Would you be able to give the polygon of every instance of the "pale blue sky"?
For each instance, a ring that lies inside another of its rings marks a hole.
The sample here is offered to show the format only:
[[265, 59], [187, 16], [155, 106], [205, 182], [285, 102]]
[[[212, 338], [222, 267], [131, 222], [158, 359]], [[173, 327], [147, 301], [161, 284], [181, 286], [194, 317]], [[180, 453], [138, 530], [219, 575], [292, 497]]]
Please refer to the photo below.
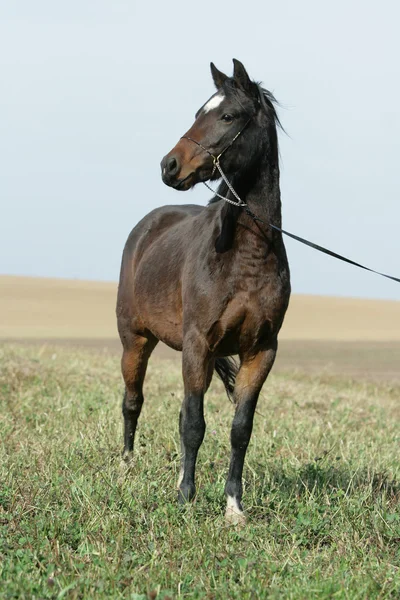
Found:
[[[130, 229], [148, 210], [167, 203], [206, 203], [211, 194], [202, 186], [184, 195], [161, 184], [159, 162], [193, 121], [194, 113], [214, 91], [209, 71], [209, 61], [230, 74], [232, 56], [243, 61], [251, 76], [273, 91], [282, 104], [280, 116], [289, 136], [281, 135], [283, 216], [285, 228], [374, 268], [400, 276], [400, 203], [399, 156], [400, 124], [399, 34], [400, 8], [396, 0], [323, 2], [316, 0], [261, 2], [131, 2], [120, 0], [12, 1], [0, 3], [0, 194], [2, 218], [0, 224], [0, 273], [110, 280], [117, 280], [122, 249]], [[400, 285], [342, 264], [287, 239], [294, 292], [400, 299]]]

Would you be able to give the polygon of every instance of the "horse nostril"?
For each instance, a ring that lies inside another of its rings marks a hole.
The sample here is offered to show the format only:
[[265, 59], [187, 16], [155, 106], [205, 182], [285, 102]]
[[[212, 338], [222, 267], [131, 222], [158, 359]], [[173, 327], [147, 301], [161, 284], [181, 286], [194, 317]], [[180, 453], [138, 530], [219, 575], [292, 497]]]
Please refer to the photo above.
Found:
[[178, 172], [179, 168], [178, 162], [174, 156], [173, 156], [168, 159], [166, 167], [167, 172], [170, 176], [174, 175]]

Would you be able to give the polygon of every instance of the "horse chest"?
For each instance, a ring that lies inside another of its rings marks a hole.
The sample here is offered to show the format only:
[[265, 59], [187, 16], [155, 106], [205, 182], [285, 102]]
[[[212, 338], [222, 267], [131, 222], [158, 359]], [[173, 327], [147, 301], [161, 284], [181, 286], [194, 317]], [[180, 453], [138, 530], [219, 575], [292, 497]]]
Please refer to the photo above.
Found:
[[213, 321], [207, 332], [206, 337], [211, 351], [224, 355], [255, 349], [267, 345], [270, 340], [275, 337], [281, 326], [288, 302], [289, 290], [285, 276], [286, 270], [281, 266], [278, 256], [272, 253], [267, 253], [264, 248], [253, 248], [246, 252], [242, 252], [231, 265], [224, 281], [224, 287], [221, 291], [219, 318]]
[[286, 302], [282, 302], [282, 299], [274, 295], [268, 296], [265, 289], [261, 290], [241, 290], [227, 305], [217, 321], [213, 323], [206, 336], [211, 351], [223, 354], [231, 354], [254, 349], [267, 344], [278, 332], [281, 325], [286, 307]]

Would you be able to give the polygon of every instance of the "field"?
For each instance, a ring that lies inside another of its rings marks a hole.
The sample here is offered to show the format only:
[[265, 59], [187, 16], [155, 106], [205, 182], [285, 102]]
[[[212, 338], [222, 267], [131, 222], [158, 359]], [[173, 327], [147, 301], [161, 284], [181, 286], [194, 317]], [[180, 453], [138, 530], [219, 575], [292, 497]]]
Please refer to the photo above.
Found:
[[[0, 276], [0, 338], [37, 339], [66, 339], [109, 340], [116, 339], [115, 308], [117, 283], [5, 276]], [[288, 312], [280, 336], [280, 340], [317, 341], [400, 342], [400, 301], [367, 300], [300, 295], [292, 295]]]
[[[115, 285], [0, 278], [0, 314], [8, 316], [0, 325], [0, 463], [0, 598], [71, 599], [127, 598], [134, 600], [177, 598], [234, 599], [383, 599], [400, 597], [400, 468], [398, 459], [400, 436], [400, 344], [398, 303], [369, 302], [297, 297], [281, 344], [279, 361], [261, 394], [246, 463], [244, 500], [248, 521], [244, 528], [228, 527], [224, 521], [224, 485], [229, 459], [229, 430], [234, 408], [226, 397], [221, 383], [215, 378], [206, 399], [207, 432], [199, 457], [197, 473], [198, 495], [193, 505], [180, 509], [176, 505], [176, 484], [179, 468], [178, 416], [182, 392], [181, 366], [175, 355], [161, 349], [151, 360], [145, 387], [145, 403], [138, 431], [134, 465], [129, 473], [120, 468], [122, 423], [121, 414], [122, 385], [119, 368], [119, 349], [108, 312], [115, 297]], [[87, 321], [72, 318], [87, 310], [86, 303], [98, 299]], [[318, 317], [330, 313], [329, 323], [312, 321], [318, 307]], [[53, 303], [45, 301], [53, 285]], [[363, 336], [347, 334], [364, 328]]]
[[178, 468], [177, 417], [182, 390], [179, 364], [175, 361], [155, 360], [150, 367], [146, 387], [146, 402], [137, 437], [135, 466], [129, 474], [120, 471], [121, 428], [120, 405], [122, 391], [117, 358], [110, 353], [55, 347], [6, 345], [1, 349], [1, 435], [0, 558], [2, 597], [7, 598], [273, 598], [396, 598], [400, 596], [400, 476], [398, 459], [400, 406], [398, 385], [355, 382], [336, 377], [299, 374], [273, 374], [261, 397], [245, 473], [245, 500], [248, 516], [248, 526], [238, 530], [226, 526], [223, 519], [223, 488], [228, 464], [229, 426], [233, 410], [219, 382], [214, 381], [206, 403], [207, 430], [198, 465], [198, 496], [194, 505], [179, 511], [175, 503]]

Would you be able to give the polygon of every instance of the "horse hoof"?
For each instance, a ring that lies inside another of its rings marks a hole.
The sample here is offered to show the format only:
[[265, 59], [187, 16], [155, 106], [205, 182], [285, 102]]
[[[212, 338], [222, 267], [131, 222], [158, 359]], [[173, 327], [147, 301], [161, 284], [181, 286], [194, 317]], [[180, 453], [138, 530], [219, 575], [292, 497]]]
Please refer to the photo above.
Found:
[[125, 466], [131, 466], [133, 462], [133, 451], [129, 451], [125, 450], [122, 455], [121, 464], [121, 465], [125, 464]]
[[238, 526], [242, 526], [246, 524], [246, 517], [238, 502], [237, 502], [235, 498], [228, 497], [226, 510], [225, 515], [225, 519], [228, 525]]
[[119, 466], [118, 470], [119, 474], [118, 479], [118, 484], [122, 484], [125, 480], [127, 475], [132, 471], [133, 467], [133, 453], [124, 453], [120, 461], [119, 462]]
[[182, 486], [182, 484], [178, 491], [178, 504], [180, 505], [184, 505], [189, 503], [194, 499], [196, 491], [194, 486]]
[[230, 509], [227, 509], [225, 515], [225, 520], [228, 525], [232, 526], [236, 526], [240, 527], [245, 525], [246, 523], [246, 517], [244, 513], [242, 512], [235, 512]]

